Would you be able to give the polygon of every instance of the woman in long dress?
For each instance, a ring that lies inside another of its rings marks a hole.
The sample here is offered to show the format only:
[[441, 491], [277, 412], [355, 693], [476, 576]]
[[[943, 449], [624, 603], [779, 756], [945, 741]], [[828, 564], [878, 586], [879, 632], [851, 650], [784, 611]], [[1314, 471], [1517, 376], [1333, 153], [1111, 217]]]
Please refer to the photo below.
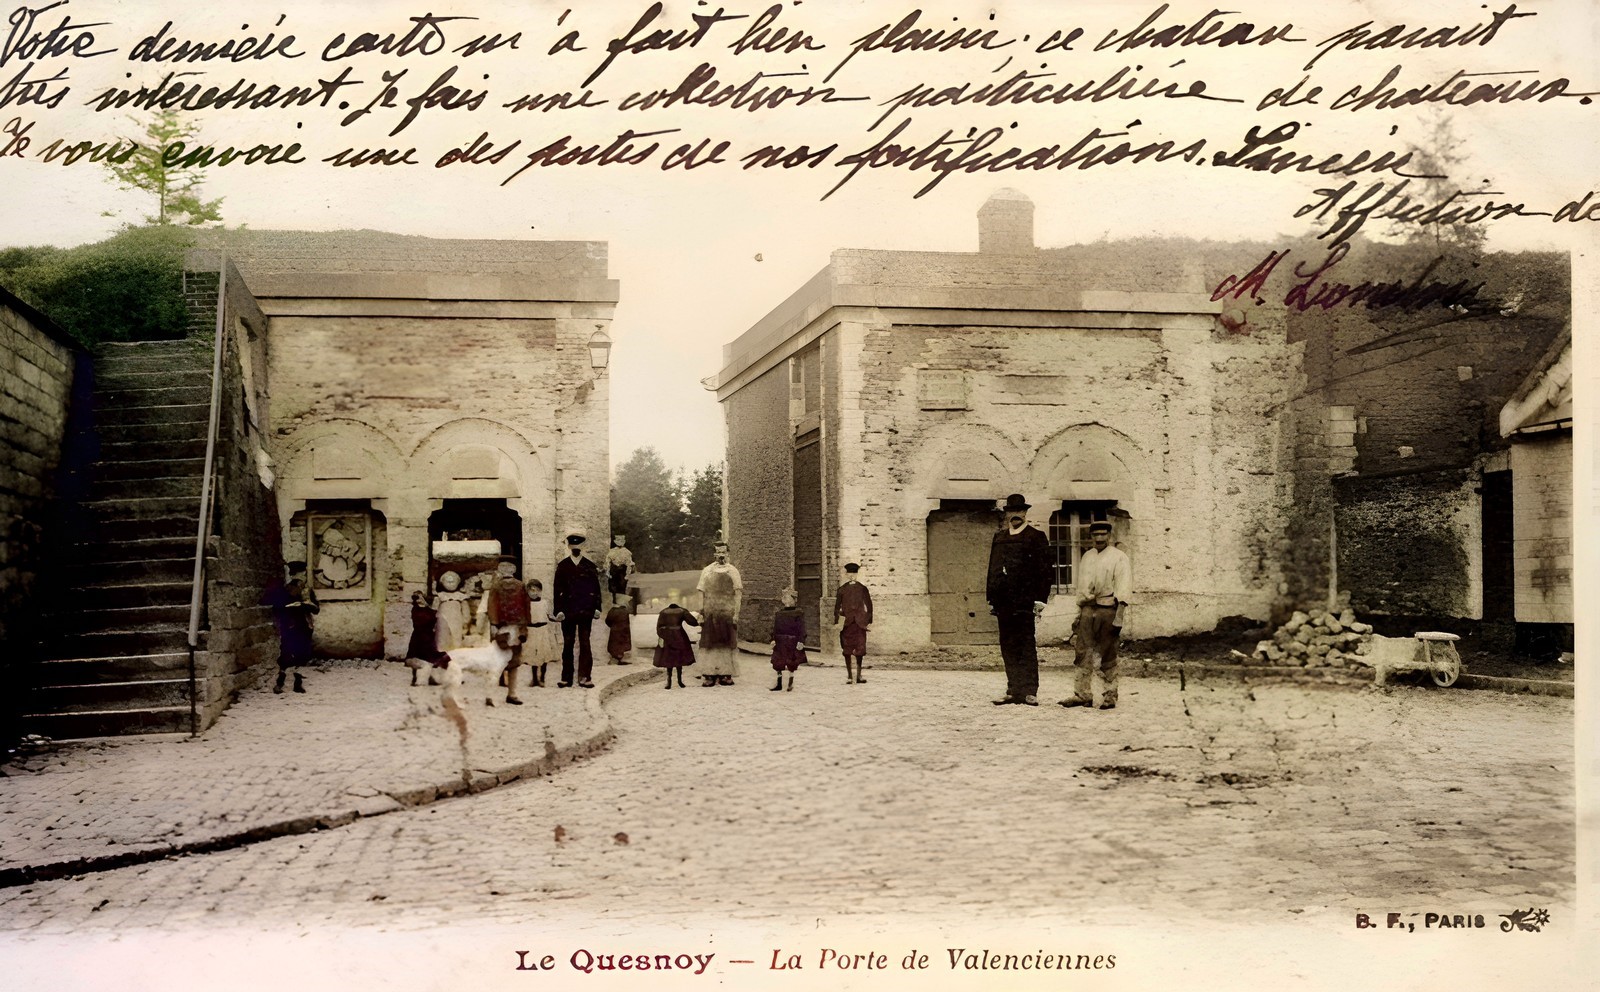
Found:
[[742, 600], [742, 580], [737, 568], [728, 563], [728, 545], [720, 544], [715, 547], [714, 561], [702, 570], [698, 586], [702, 599], [701, 622], [702, 633], [699, 642], [698, 662], [704, 688], [716, 685], [731, 686], [738, 672], [737, 620]]

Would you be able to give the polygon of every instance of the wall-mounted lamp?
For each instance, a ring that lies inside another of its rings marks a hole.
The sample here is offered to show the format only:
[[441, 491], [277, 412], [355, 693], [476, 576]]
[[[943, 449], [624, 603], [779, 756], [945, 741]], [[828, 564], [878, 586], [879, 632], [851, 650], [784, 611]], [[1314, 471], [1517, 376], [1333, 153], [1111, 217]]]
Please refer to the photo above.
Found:
[[597, 325], [597, 331], [589, 338], [588, 347], [592, 367], [598, 375], [603, 375], [609, 364], [609, 355], [612, 345], [612, 341], [605, 333], [601, 325]]

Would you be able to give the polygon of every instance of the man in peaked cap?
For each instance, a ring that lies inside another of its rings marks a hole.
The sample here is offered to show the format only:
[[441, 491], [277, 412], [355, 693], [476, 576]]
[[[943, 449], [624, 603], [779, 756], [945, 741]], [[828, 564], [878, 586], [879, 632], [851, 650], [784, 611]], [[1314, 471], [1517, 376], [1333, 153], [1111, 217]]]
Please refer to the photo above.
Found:
[[552, 618], [561, 621], [563, 635], [562, 672], [558, 687], [571, 687], [574, 682], [574, 641], [578, 646], [577, 685], [592, 689], [592, 647], [590, 639], [593, 620], [601, 614], [602, 596], [598, 569], [594, 562], [583, 556], [584, 534], [574, 531], [565, 537], [570, 555], [558, 563], [554, 573], [552, 605], [554, 610]]
[[1007, 688], [1004, 696], [994, 701], [995, 705], [1020, 704], [1036, 706], [1039, 681], [1035, 621], [1047, 602], [1053, 584], [1052, 561], [1048, 539], [1043, 532], [1026, 524], [1029, 506], [1022, 494], [1008, 495], [1003, 510], [1005, 525], [993, 538], [987, 576], [986, 597], [998, 622], [1000, 647], [1007, 675]]
[[1061, 701], [1063, 707], [1093, 706], [1092, 677], [1097, 662], [1102, 674], [1103, 690], [1100, 710], [1114, 709], [1118, 699], [1117, 663], [1118, 644], [1131, 592], [1131, 567], [1127, 554], [1111, 544], [1113, 524], [1099, 520], [1089, 526], [1094, 548], [1082, 554], [1076, 583], [1079, 617], [1076, 627], [1075, 676], [1074, 696]]

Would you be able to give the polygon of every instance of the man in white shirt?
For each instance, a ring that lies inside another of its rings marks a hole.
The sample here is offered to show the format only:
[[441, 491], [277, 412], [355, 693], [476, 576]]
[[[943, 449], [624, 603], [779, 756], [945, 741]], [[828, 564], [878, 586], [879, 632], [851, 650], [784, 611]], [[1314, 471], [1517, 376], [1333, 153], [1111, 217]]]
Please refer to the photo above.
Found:
[[1084, 553], [1080, 562], [1076, 584], [1079, 616], [1076, 626], [1075, 684], [1073, 697], [1060, 701], [1063, 707], [1093, 706], [1092, 679], [1097, 661], [1103, 677], [1102, 711], [1115, 708], [1117, 700], [1117, 649], [1131, 591], [1131, 565], [1126, 554], [1111, 544], [1112, 524], [1098, 520], [1089, 527], [1095, 548]]

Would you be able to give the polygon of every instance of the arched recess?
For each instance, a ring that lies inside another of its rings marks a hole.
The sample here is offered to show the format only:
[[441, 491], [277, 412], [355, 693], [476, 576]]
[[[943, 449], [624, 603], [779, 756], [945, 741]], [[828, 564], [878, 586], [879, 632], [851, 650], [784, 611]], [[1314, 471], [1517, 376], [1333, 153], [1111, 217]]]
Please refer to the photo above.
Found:
[[1153, 500], [1159, 473], [1154, 459], [1146, 453], [1127, 435], [1098, 423], [1072, 425], [1054, 435], [1043, 444], [1033, 459], [1028, 472], [1027, 490], [1036, 504], [1084, 501], [1116, 501], [1120, 509], [1135, 518], [1147, 517], [1154, 511]]
[[321, 422], [292, 434], [274, 446], [276, 491], [281, 522], [286, 526], [293, 515], [306, 507], [307, 500], [381, 499], [390, 496], [407, 473], [407, 458], [390, 437], [368, 423], [350, 418], [340, 418]]
[[923, 437], [912, 460], [912, 484], [906, 488], [904, 511], [907, 517], [919, 520], [941, 499], [964, 500], [1001, 500], [1009, 493], [1018, 491], [1027, 474], [1027, 457], [1008, 436], [989, 426], [973, 424], [952, 424], [933, 429]]
[[547, 495], [548, 486], [541, 460], [526, 437], [506, 424], [479, 418], [464, 418], [444, 424], [426, 436], [417, 446], [410, 459], [415, 482], [422, 487], [428, 499], [465, 498], [519, 498]]
[[423, 438], [411, 455], [410, 463], [416, 495], [436, 512], [444, 506], [444, 500], [502, 501], [521, 518], [524, 576], [538, 577], [548, 585], [549, 564], [539, 552], [554, 546], [554, 500], [548, 473], [530, 441], [518, 431], [502, 423], [481, 418], [464, 418], [445, 423]]

